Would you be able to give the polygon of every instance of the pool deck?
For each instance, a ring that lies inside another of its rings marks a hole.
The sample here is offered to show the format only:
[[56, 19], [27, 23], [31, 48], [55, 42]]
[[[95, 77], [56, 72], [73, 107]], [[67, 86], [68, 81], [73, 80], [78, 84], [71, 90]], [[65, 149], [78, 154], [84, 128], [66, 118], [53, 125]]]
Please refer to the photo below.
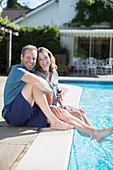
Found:
[[[43, 128], [40, 132], [36, 129], [38, 128], [24, 127], [12, 127], [6, 124], [4, 120], [0, 114], [0, 170], [14, 170], [12, 169], [21, 170], [25, 170], [25, 169], [29, 170], [33, 169], [34, 170], [67, 170], [70, 153], [73, 134], [74, 130], [70, 130], [64, 131], [53, 130], [50, 128]], [[81, 87], [68, 85], [60, 84], [64, 91], [64, 103], [71, 106], [78, 107], [82, 89]], [[59, 77], [59, 79], [67, 79], [72, 80], [70, 79], [89, 80], [112, 80], [113, 82], [113, 75], [108, 75], [108, 76], [86, 77]], [[1, 76], [0, 77], [0, 112], [1, 112], [3, 105], [3, 91], [5, 82], [7, 77]]]

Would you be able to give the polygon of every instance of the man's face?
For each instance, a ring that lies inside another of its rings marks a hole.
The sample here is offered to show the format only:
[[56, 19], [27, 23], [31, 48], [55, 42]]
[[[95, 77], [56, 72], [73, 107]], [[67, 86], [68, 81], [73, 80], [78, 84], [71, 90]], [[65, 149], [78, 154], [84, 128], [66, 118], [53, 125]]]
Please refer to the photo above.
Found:
[[37, 51], [36, 50], [28, 49], [25, 51], [24, 57], [21, 53], [21, 63], [20, 64], [25, 68], [27, 69], [25, 70], [29, 70], [28, 71], [33, 69], [36, 63], [37, 55]]

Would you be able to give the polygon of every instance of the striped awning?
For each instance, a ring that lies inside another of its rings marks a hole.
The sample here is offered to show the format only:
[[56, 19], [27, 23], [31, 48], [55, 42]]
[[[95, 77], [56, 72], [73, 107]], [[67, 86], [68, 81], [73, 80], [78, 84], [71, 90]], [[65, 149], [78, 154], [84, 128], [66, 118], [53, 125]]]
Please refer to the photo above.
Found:
[[61, 30], [59, 31], [62, 38], [63, 37], [96, 37], [96, 38], [100, 37], [104, 38], [104, 37], [108, 38], [112, 37], [113, 39], [113, 30], [111, 29], [103, 29], [89, 30], [80, 30], [72, 29], [74, 30], [69, 29], [71, 30]]

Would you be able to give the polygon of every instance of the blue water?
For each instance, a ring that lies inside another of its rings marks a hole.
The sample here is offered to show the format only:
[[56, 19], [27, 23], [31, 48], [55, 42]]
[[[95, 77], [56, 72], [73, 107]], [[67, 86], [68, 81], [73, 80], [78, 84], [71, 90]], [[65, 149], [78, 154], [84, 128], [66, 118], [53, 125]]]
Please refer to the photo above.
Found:
[[[83, 89], [79, 107], [83, 109], [85, 112], [87, 116], [92, 123], [95, 128], [103, 128], [113, 126], [113, 82], [99, 82], [95, 83], [95, 82], [91, 83], [78, 82], [77, 83], [71, 82], [61, 82], [63, 83], [80, 86], [84, 88]], [[81, 136], [75, 129], [74, 133], [71, 152], [70, 157], [68, 170], [113, 170], [113, 142], [107, 141], [99, 143], [98, 143], [94, 140], [92, 140], [89, 138]], [[113, 135], [109, 137], [109, 138], [113, 140]]]

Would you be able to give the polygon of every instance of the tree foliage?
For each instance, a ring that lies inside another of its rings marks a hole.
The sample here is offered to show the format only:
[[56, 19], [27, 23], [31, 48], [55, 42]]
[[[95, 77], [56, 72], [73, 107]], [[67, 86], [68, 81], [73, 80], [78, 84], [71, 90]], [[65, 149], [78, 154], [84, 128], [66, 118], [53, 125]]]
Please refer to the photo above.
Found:
[[17, 2], [17, 0], [8, 0], [7, 3], [7, 8], [29, 8], [26, 6], [21, 6], [20, 3]]
[[[20, 35], [18, 36], [19, 37], [13, 36], [12, 43], [12, 65], [15, 64], [20, 63], [20, 56], [21, 50], [25, 45], [30, 44], [34, 45], [38, 47], [43, 46], [47, 48], [54, 54], [67, 54], [68, 56], [68, 52], [67, 49], [63, 48], [60, 43], [60, 41], [59, 28], [54, 26], [45, 26], [43, 27], [33, 28], [25, 27], [21, 27], [20, 31]], [[5, 73], [6, 67], [4, 64], [6, 59], [7, 40], [7, 36], [5, 36], [0, 44], [0, 52], [1, 50], [0, 57], [0, 73]]]
[[[86, 0], [87, 3], [91, 5], [96, 2], [94, 1], [96, 0]], [[113, 4], [113, 0], [106, 0], [106, 2]], [[100, 0], [98, 0], [98, 1], [99, 1]]]
[[84, 26], [88, 27], [94, 24], [99, 24], [103, 22], [105, 22], [109, 23], [112, 28], [113, 26], [113, 5], [109, 3], [108, 3], [104, 0], [92, 0], [92, 1], [92, 3], [88, 3], [90, 2], [91, 2], [91, 1], [87, 0], [80, 0], [77, 4], [76, 2], [75, 12], [76, 10], [76, 15], [72, 20], [70, 24], [72, 26], [77, 26], [86, 25]]

